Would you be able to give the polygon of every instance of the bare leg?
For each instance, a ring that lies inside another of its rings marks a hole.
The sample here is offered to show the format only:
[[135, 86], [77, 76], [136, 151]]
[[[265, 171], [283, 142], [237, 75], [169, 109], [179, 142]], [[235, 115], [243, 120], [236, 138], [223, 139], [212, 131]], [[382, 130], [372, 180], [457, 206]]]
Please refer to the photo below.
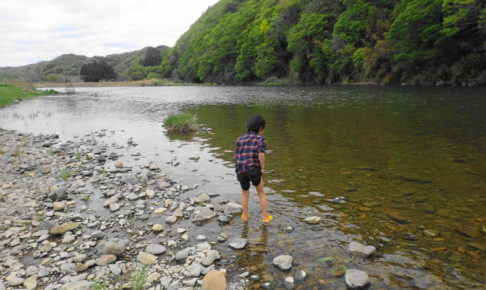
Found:
[[263, 179], [257, 187], [256, 185], [256, 189], [259, 196], [259, 202], [262, 213], [263, 220], [264, 219], [266, 219], [268, 215], [267, 210], [267, 200], [266, 195], [264, 190], [264, 186]]
[[249, 219], [249, 190], [243, 190], [242, 193], [241, 201], [243, 212], [242, 218], [244, 221], [248, 221]]

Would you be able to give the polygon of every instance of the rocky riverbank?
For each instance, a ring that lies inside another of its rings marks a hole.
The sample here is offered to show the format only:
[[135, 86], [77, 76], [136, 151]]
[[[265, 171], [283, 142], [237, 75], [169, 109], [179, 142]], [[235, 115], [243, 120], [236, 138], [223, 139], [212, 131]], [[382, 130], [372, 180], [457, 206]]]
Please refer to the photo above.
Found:
[[[149, 163], [131, 167], [126, 164], [141, 164], [133, 161], [140, 160], [140, 154], [121, 155], [118, 149], [137, 145], [130, 139], [123, 145], [113, 143], [109, 145], [104, 143], [105, 131], [96, 132], [72, 141], [60, 141], [57, 135], [32, 135], [0, 130], [0, 233], [1, 241], [0, 260], [0, 289], [197, 289], [202, 285], [204, 275], [215, 268], [227, 270], [228, 289], [246, 289], [258, 286], [268, 290], [281, 286], [292, 290], [305, 281], [308, 274], [301, 269], [293, 268], [294, 258], [286, 253], [273, 258], [273, 267], [287, 273], [282, 281], [272, 281], [253, 272], [259, 265], [239, 269], [235, 261], [237, 253], [252, 243], [246, 239], [224, 231], [225, 227], [240, 221], [241, 207], [237, 202], [225, 200], [217, 202], [211, 194], [198, 192], [197, 185], [185, 186], [171, 180], [157, 164]], [[355, 269], [344, 269], [335, 277], [344, 277], [344, 284], [353, 290], [369, 286], [370, 280], [366, 273]], [[353, 242], [349, 246], [348, 252], [365, 256], [373, 255], [376, 248]], [[201, 233], [209, 233], [210, 220], [215, 221], [222, 227], [207, 236]], [[308, 225], [320, 224], [321, 218], [313, 216], [304, 220]], [[284, 229], [289, 233], [294, 230], [290, 225]]]
[[[194, 190], [197, 186], [184, 186], [172, 181], [155, 163], [135, 168], [126, 167], [122, 161], [117, 161], [120, 156], [91, 135], [73, 142], [61, 142], [56, 135], [42, 135], [36, 136], [0, 130], [0, 233], [1, 239], [0, 264], [0, 289], [86, 289], [90, 287], [129, 288], [136, 289], [142, 285], [156, 289], [174, 289], [199, 287], [205, 274], [212, 269], [228, 268], [230, 261], [213, 248], [214, 244], [231, 242], [231, 238], [223, 232], [216, 237], [195, 236], [188, 230], [177, 225], [184, 219], [198, 224], [218, 216], [223, 222], [230, 220], [242, 210], [237, 203], [226, 203], [220, 206], [217, 213], [208, 194], [197, 194]], [[230, 289], [244, 289], [248, 280], [232, 269], [228, 273], [228, 284]], [[149, 218], [155, 218], [159, 223], [148, 222]], [[97, 132], [97, 136], [102, 137], [105, 132]], [[111, 144], [111, 148], [124, 146]], [[135, 145], [129, 141], [128, 146]]]

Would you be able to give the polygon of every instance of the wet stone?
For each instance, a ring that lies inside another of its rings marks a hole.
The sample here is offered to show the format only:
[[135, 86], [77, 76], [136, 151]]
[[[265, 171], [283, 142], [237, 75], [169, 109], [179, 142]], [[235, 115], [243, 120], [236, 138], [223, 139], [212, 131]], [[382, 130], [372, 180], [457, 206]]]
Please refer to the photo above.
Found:
[[295, 282], [293, 277], [286, 277], [284, 281], [284, 285], [286, 289], [294, 289], [295, 287]]
[[247, 239], [240, 238], [236, 238], [229, 243], [229, 247], [233, 249], [239, 250], [245, 248], [247, 244]]
[[279, 269], [284, 270], [288, 270], [292, 267], [293, 257], [289, 255], [279, 255], [273, 259], [273, 265], [277, 266]]
[[355, 269], [350, 269], [346, 271], [345, 278], [345, 282], [346, 286], [350, 289], [363, 289], [370, 285], [369, 284], [370, 282], [369, 277], [365, 272]]
[[301, 282], [305, 280], [307, 276], [307, 273], [306, 272], [302, 270], [299, 270], [295, 272], [294, 277], [296, 281]]

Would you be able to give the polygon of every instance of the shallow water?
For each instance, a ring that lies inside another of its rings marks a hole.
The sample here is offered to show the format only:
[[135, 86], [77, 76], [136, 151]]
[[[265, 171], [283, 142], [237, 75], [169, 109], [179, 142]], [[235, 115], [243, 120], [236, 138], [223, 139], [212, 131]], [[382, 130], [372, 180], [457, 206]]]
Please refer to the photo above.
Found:
[[[486, 221], [486, 89], [475, 88], [277, 87], [143, 87], [139, 88], [79, 88], [74, 96], [59, 95], [34, 99], [0, 110], [0, 128], [37, 133], [59, 133], [61, 138], [72, 139], [106, 128], [109, 142], [125, 143], [130, 136], [139, 146], [125, 149], [127, 155], [142, 152], [140, 163], [157, 162], [170, 175], [185, 184], [201, 184], [197, 192], [210, 192], [220, 194], [219, 200], [239, 200], [239, 191], [231, 165], [232, 151], [236, 137], [244, 132], [246, 119], [254, 113], [262, 114], [268, 122], [264, 133], [268, 143], [267, 169], [273, 171], [265, 176], [270, 206], [276, 222], [265, 228], [258, 222], [259, 210], [256, 195], [251, 196], [251, 220], [248, 227], [239, 221], [227, 226], [194, 227], [193, 233], [204, 233], [209, 237], [225, 230], [232, 236], [249, 237], [249, 248], [235, 253], [220, 245], [218, 249], [234, 260], [237, 267], [259, 266], [252, 270], [267, 280], [280, 281], [290, 273], [282, 273], [272, 266], [273, 257], [287, 252], [295, 258], [294, 269], [303, 269], [311, 275], [303, 287], [343, 287], [342, 278], [332, 277], [332, 270], [342, 265], [364, 270], [370, 274], [373, 288], [421, 288], [449, 286], [456, 288], [484, 287], [486, 280], [486, 235], [482, 228]], [[190, 110], [197, 114], [199, 121], [213, 129], [213, 134], [200, 134], [190, 137], [168, 136], [160, 125], [164, 117], [179, 110]], [[379, 252], [375, 257], [363, 260], [352, 256], [345, 250], [352, 239], [376, 246]], [[325, 221], [316, 227], [307, 225], [301, 220], [312, 215], [321, 216]], [[342, 195], [349, 201], [344, 204], [335, 204], [326, 200]], [[334, 257], [334, 263], [330, 268], [322, 261], [326, 257]], [[433, 237], [424, 234], [429, 228], [439, 233]], [[291, 234], [285, 231], [287, 224], [296, 228]], [[189, 160], [190, 156], [200, 156], [198, 161]]]

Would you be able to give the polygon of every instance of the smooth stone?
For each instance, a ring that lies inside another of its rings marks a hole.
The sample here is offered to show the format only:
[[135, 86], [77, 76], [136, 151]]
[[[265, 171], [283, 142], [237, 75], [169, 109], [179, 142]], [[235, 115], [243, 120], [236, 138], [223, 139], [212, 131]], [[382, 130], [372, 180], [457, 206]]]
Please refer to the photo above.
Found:
[[350, 289], [361, 289], [365, 288], [370, 285], [370, 280], [368, 274], [362, 271], [355, 269], [350, 269], [346, 271], [345, 278], [345, 282], [346, 286]]
[[217, 236], [217, 241], [221, 243], [227, 241], [228, 237], [227, 233], [222, 233]]
[[243, 212], [242, 205], [239, 204], [235, 202], [228, 202], [228, 203], [224, 205], [221, 209], [222, 212], [227, 215], [233, 215], [231, 216], [237, 215], [241, 215]]
[[245, 248], [247, 244], [247, 239], [240, 238], [236, 238], [229, 243], [229, 247], [233, 249], [239, 250]]
[[118, 197], [117, 196], [113, 196], [111, 197], [104, 202], [103, 205], [105, 207], [109, 207], [112, 203], [116, 203], [118, 201]]
[[50, 195], [51, 200], [62, 200], [66, 199], [67, 195], [67, 192], [65, 187], [60, 187], [53, 191]]
[[408, 219], [402, 216], [397, 212], [390, 212], [388, 215], [390, 219], [391, 219], [401, 224], [407, 223], [408, 221]]
[[308, 224], [315, 225], [313, 224], [318, 224], [320, 223], [322, 219], [320, 217], [314, 216], [310, 216], [312, 217], [308, 217], [304, 219], [304, 223], [305, 222]]
[[63, 211], [65, 209], [66, 205], [66, 203], [64, 202], [53, 202], [53, 209], [56, 211]]
[[485, 252], [486, 252], [486, 245], [484, 243], [476, 242], [472, 241], [474, 242], [471, 242], [467, 243], [468, 246], [477, 250], [479, 250]]
[[78, 272], [82, 272], [86, 271], [89, 267], [88, 265], [81, 263], [77, 264], [76, 264], [74, 268], [75, 271]]
[[286, 277], [284, 281], [284, 285], [286, 289], [294, 289], [295, 287], [295, 282], [293, 277]]
[[111, 273], [116, 276], [117, 276], [121, 275], [122, 271], [122, 270], [119, 264], [112, 264], [108, 265], [109, 268]]
[[83, 280], [79, 281], [77, 281], [64, 284], [61, 289], [62, 290], [89, 290], [93, 284], [94, 283], [89, 281]]
[[51, 229], [49, 233], [52, 235], [58, 235], [63, 234], [68, 231], [72, 231], [78, 228], [79, 224], [80, 223], [74, 222], [70, 222], [72, 223], [68, 223], [56, 226]]
[[301, 282], [305, 280], [307, 276], [307, 273], [306, 272], [302, 270], [298, 270], [297, 272], [296, 270], [294, 277], [296, 281]]
[[232, 220], [232, 216], [230, 215], [224, 214], [222, 214], [218, 216], [218, 221], [222, 223], [225, 223], [226, 224], [231, 222]]
[[164, 246], [157, 244], [148, 244], [146, 248], [146, 252], [155, 255], [159, 255], [165, 253], [166, 249]]
[[4, 280], [6, 280], [8, 285], [11, 286], [18, 286], [23, 284], [24, 280], [24, 279], [17, 277], [14, 275], [10, 275]]
[[164, 228], [163, 227], [161, 224], [155, 224], [152, 226], [152, 230], [155, 232], [159, 232], [163, 231]]
[[176, 253], [175, 258], [176, 261], [180, 261], [184, 260], [188, 257], [189, 253], [188, 249], [184, 249]]
[[217, 260], [221, 258], [221, 257], [218, 251], [214, 250], [210, 250], [206, 253], [206, 257], [202, 260], [202, 264], [205, 266], [209, 266], [213, 264], [215, 260]]
[[126, 247], [129, 242], [128, 240], [124, 240], [119, 242], [107, 241], [101, 241], [97, 247], [98, 252], [101, 254], [110, 254], [118, 256], [122, 255], [125, 251]]
[[158, 208], [154, 210], [154, 214], [160, 215], [161, 214], [165, 213], [167, 210], [167, 208], [163, 207], [159, 207], [161, 208]]
[[204, 207], [194, 213], [192, 218], [192, 222], [197, 223], [197, 222], [201, 222], [209, 220], [215, 217], [216, 215], [216, 213], [208, 207]]
[[207, 240], [206, 236], [202, 235], [198, 235], [196, 238], [197, 241], [203, 241]]
[[373, 246], [365, 246], [362, 244], [353, 241], [353, 242], [350, 243], [348, 247], [348, 250], [353, 253], [357, 253], [363, 256], [368, 257], [372, 255], [376, 252], [376, 248]]
[[206, 193], [203, 193], [193, 198], [194, 202], [197, 203], [209, 203], [211, 201], [211, 197]]
[[251, 281], [256, 282], [260, 280], [260, 276], [255, 274], [251, 275], [249, 277], [250, 282]]
[[110, 203], [109, 206], [110, 211], [114, 212], [119, 210], [120, 208], [120, 204], [119, 204], [115, 202], [114, 203]]
[[157, 264], [157, 258], [155, 255], [145, 252], [140, 252], [137, 257], [138, 261], [145, 265], [153, 265]]
[[192, 277], [196, 277], [200, 276], [200, 275], [202, 271], [202, 266], [198, 263], [192, 263], [187, 269], [187, 276]]
[[177, 217], [173, 216], [170, 216], [166, 218], [165, 221], [166, 223], [170, 225], [171, 224], [173, 224], [177, 222]]
[[117, 168], [123, 168], [124, 167], [124, 163], [120, 161], [116, 162], [115, 162], [114, 166]]
[[293, 257], [289, 255], [279, 255], [273, 259], [273, 265], [277, 266], [279, 269], [283, 270], [287, 270], [291, 269], [293, 260]]
[[109, 254], [105, 255], [100, 256], [96, 261], [95, 260], [96, 265], [101, 266], [105, 266], [109, 264], [114, 263], [116, 260], [117, 259], [115, 255]]

